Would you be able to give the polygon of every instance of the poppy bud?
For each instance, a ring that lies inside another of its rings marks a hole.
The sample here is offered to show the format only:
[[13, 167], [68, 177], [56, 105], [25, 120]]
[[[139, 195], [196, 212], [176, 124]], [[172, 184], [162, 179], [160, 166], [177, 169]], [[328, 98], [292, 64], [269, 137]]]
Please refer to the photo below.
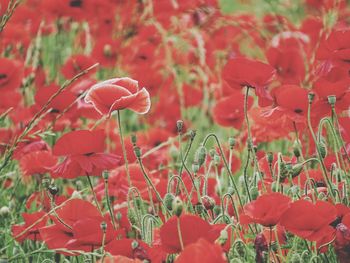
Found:
[[220, 156], [216, 154], [214, 157], [214, 163], [215, 165], [219, 165], [221, 160]]
[[48, 178], [43, 178], [42, 180], [42, 184], [45, 189], [47, 189], [49, 187], [50, 183], [50, 179]]
[[131, 137], [131, 141], [134, 147], [135, 146], [136, 146], [137, 139], [136, 134], [132, 134]]
[[321, 139], [321, 140], [322, 141], [318, 142], [317, 146], [319, 150], [320, 154], [323, 159], [327, 156], [327, 148], [325, 144], [324, 140]]
[[212, 198], [206, 195], [204, 196], [203, 197], [202, 195], [201, 200], [206, 210], [212, 210], [214, 208], [215, 204], [215, 200]]
[[0, 216], [3, 217], [4, 217], [10, 214], [10, 209], [6, 206], [4, 206], [0, 208]]
[[182, 200], [178, 197], [177, 197], [173, 200], [172, 204], [172, 208], [173, 212], [176, 216], [180, 217], [181, 214], [183, 209], [183, 204]]
[[178, 120], [176, 124], [177, 130], [178, 133], [182, 133], [183, 129], [184, 123], [182, 120]]
[[74, 199], [82, 199], [82, 198], [81, 194], [77, 191], [73, 191], [71, 198]]
[[297, 142], [295, 141], [293, 145], [293, 152], [295, 157], [298, 158], [302, 155], [301, 154], [299, 146]]
[[268, 247], [267, 242], [265, 236], [261, 233], [257, 235], [254, 241], [254, 244], [256, 252], [256, 262], [266, 262], [264, 261], [263, 252], [264, 252], [268, 250]]
[[134, 146], [134, 151], [135, 155], [138, 159], [141, 158], [141, 154], [142, 155], [140, 147], [136, 146]]
[[101, 222], [100, 226], [103, 232], [105, 233], [107, 229], [107, 224], [104, 220], [103, 222]]
[[227, 190], [227, 193], [231, 195], [233, 195], [235, 192], [234, 188], [230, 186], [229, 186]]
[[267, 155], [267, 160], [270, 166], [272, 164], [273, 160], [274, 157], [272, 152], [268, 152]]
[[290, 171], [291, 175], [293, 178], [299, 175], [301, 172], [303, 168], [303, 164], [295, 164], [297, 165], [293, 165], [291, 170]]
[[221, 230], [220, 235], [218, 239], [218, 241], [220, 245], [224, 245], [228, 239], [228, 231], [226, 229], [222, 229], [224, 230]]
[[58, 192], [59, 190], [57, 186], [55, 185], [50, 185], [48, 188], [49, 191], [52, 196], [55, 196]]
[[133, 250], [137, 248], [139, 245], [139, 243], [135, 240], [133, 240], [131, 244], [131, 246]]
[[250, 189], [250, 193], [253, 200], [256, 200], [259, 195], [259, 191], [257, 187], [253, 187]]
[[233, 137], [232, 137], [229, 138], [229, 143], [230, 149], [233, 149], [234, 145], [235, 147], [236, 141]]
[[190, 133], [190, 139], [193, 140], [194, 140], [194, 139], [196, 135], [196, 131], [195, 130], [191, 130]]
[[213, 212], [216, 217], [217, 216], [221, 213], [221, 207], [216, 205], [215, 207], [214, 205]]
[[313, 102], [315, 95], [314, 93], [310, 92], [308, 94], [308, 100], [310, 104]]
[[209, 152], [210, 157], [213, 159], [216, 153], [215, 149], [210, 149]]
[[199, 170], [200, 167], [198, 163], [196, 163], [196, 162], [192, 164], [192, 169], [195, 174], [197, 174]]
[[164, 197], [164, 203], [166, 207], [168, 210], [172, 210], [173, 206], [173, 202], [175, 198], [175, 196], [171, 193], [167, 193]]
[[326, 98], [328, 99], [328, 102], [333, 108], [336, 102], [336, 96], [334, 95], [330, 95]]
[[103, 171], [103, 176], [104, 180], [108, 180], [109, 175], [108, 171]]
[[112, 49], [111, 45], [107, 44], [105, 46], [104, 44], [103, 50], [103, 54], [108, 57], [112, 55]]
[[197, 161], [199, 166], [202, 166], [204, 163], [206, 159], [207, 152], [205, 147], [204, 146], [200, 146], [197, 150], [196, 152], [196, 156], [195, 160]]

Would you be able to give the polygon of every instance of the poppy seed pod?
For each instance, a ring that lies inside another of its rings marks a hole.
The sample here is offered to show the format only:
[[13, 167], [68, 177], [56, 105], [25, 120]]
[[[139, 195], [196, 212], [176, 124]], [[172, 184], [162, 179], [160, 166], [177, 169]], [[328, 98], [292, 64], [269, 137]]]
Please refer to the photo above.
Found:
[[175, 197], [175, 198], [172, 203], [172, 209], [175, 216], [176, 214], [177, 218], [178, 216], [179, 218], [182, 213], [183, 209], [183, 203], [182, 201], [179, 197]]
[[57, 186], [55, 185], [50, 185], [48, 188], [49, 191], [52, 196], [55, 196], [58, 192], [59, 190]]
[[330, 95], [326, 98], [328, 99], [328, 103], [332, 106], [334, 106], [336, 102], [336, 98], [337, 99], [335, 95]]

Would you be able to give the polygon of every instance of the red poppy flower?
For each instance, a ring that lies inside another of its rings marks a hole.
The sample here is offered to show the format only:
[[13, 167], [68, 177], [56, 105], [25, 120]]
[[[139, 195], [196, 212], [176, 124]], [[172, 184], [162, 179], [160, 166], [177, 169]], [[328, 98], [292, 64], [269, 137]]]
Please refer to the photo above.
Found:
[[327, 202], [322, 201], [318, 201], [314, 204], [308, 201], [304, 200], [299, 200], [292, 203], [290, 207], [283, 215], [280, 220], [280, 224], [286, 228], [286, 230], [298, 236], [311, 241], [316, 241], [320, 245], [329, 241], [334, 237], [334, 230], [330, 225], [337, 217], [337, 211], [335, 207], [331, 204]]
[[23, 67], [20, 62], [13, 60], [5, 58], [1, 58], [0, 61], [0, 89], [1, 91], [5, 91], [17, 89], [20, 87], [23, 76]]
[[[42, 239], [40, 235], [39, 230], [40, 228], [45, 226], [48, 219], [45, 212], [41, 211], [30, 214], [28, 213], [22, 213], [22, 216], [24, 220], [24, 224], [18, 225], [13, 225], [12, 228], [12, 234], [15, 239], [19, 242], [21, 242], [25, 240], [25, 239], [29, 239], [35, 241], [41, 241]], [[41, 220], [40, 219], [44, 218], [45, 219]]]
[[249, 87], [254, 88], [259, 99], [259, 104], [262, 106], [266, 106], [272, 104], [272, 96], [268, 93], [267, 88], [273, 79], [275, 73], [275, 69], [269, 65], [258, 61], [252, 60], [245, 58], [235, 58], [228, 61], [223, 70], [223, 79], [229, 83], [232, 88]]
[[284, 117], [289, 120], [289, 126], [293, 129], [292, 123], [294, 122], [303, 125], [306, 121], [306, 115], [308, 107], [308, 92], [307, 90], [295, 85], [284, 85], [274, 90], [274, 94], [276, 102], [276, 106], [269, 110], [265, 111], [264, 116], [267, 117], [273, 117], [277, 119]]
[[[68, 79], [70, 79], [81, 72], [82, 71], [92, 66], [95, 62], [92, 58], [87, 56], [78, 54], [79, 55], [74, 55], [68, 58], [64, 65], [62, 66], [61, 71], [64, 77]], [[89, 71], [87, 75], [91, 75], [96, 72], [96, 68]]]
[[270, 64], [276, 69], [277, 75], [283, 84], [294, 84], [298, 85], [303, 81], [305, 74], [305, 69], [304, 60], [303, 56], [298, 47], [283, 47], [277, 46], [279, 47], [271, 47], [267, 52], [267, 58]]
[[100, 38], [95, 45], [95, 46], [92, 52], [92, 56], [103, 66], [110, 68], [112, 68], [116, 65], [118, 57], [120, 50], [120, 43], [118, 40], [114, 40], [110, 38]]
[[63, 248], [73, 250], [82, 250], [88, 252], [98, 248], [102, 245], [103, 236], [103, 232], [101, 228], [101, 223], [105, 222], [107, 225], [105, 237], [105, 244], [109, 244], [115, 236], [115, 231], [111, 223], [109, 216], [102, 216], [96, 207], [89, 202], [79, 199], [72, 199], [56, 210], [59, 220], [54, 216], [50, 219], [54, 220], [54, 224], [40, 229], [40, 233], [44, 241], [49, 249], [58, 249]]
[[321, 42], [316, 54], [316, 58], [322, 60], [327, 60], [332, 62], [341, 66], [349, 66], [350, 56], [350, 30], [335, 30], [330, 34], [328, 38]]
[[47, 151], [34, 151], [23, 156], [20, 160], [20, 167], [22, 171], [25, 176], [28, 176], [36, 174], [43, 174], [50, 171], [50, 170], [57, 162], [57, 158], [53, 156], [52, 156], [51, 152]]
[[272, 194], [267, 194], [259, 196], [256, 200], [249, 203], [244, 206], [244, 214], [241, 214], [240, 220], [242, 224], [251, 223], [257, 223], [267, 227], [270, 227], [275, 225], [279, 222], [282, 215], [289, 207], [291, 201], [290, 197], [284, 195], [280, 193], [270, 193]]
[[214, 262], [219, 263], [223, 263], [227, 262], [225, 255], [222, 250], [220, 246], [216, 244], [213, 244], [204, 239], [201, 238], [196, 242], [187, 246], [176, 259], [174, 263], [185, 263], [189, 262], [200, 263], [210, 263]]
[[115, 168], [119, 163], [120, 157], [113, 154], [104, 153], [104, 148], [105, 138], [103, 130], [92, 131], [86, 130], [80, 130], [78, 131], [73, 131], [65, 134], [58, 140], [53, 148], [53, 154], [57, 156], [66, 156], [63, 162], [57, 165], [53, 168], [51, 173], [54, 178], [60, 177], [67, 178], [74, 178], [85, 175], [94, 175], [96, 176], [101, 175], [102, 171]]
[[195, 242], [199, 239], [205, 237], [211, 229], [211, 225], [206, 221], [197, 216], [193, 215], [181, 215], [180, 217], [174, 216], [169, 219], [160, 229], [160, 236], [163, 250], [168, 253], [177, 253], [182, 250], [179, 237], [178, 228], [178, 221], [179, 219], [180, 230], [183, 244], [184, 248], [188, 245]]
[[102, 115], [106, 115], [110, 116], [113, 111], [125, 109], [126, 108], [140, 114], [144, 114], [148, 112], [151, 106], [150, 97], [148, 92], [145, 87], [139, 90], [138, 82], [135, 80], [126, 77], [124, 78], [117, 78], [104, 81], [92, 86], [85, 97], [85, 101], [88, 103], [92, 103], [97, 111]]
[[[222, 126], [227, 127], [233, 127], [237, 129], [240, 129], [244, 120], [244, 95], [238, 91], [234, 91], [230, 96], [222, 98], [223, 99], [218, 100], [216, 104], [213, 109], [213, 117], [215, 122]], [[249, 96], [248, 101], [248, 109], [250, 109], [253, 104], [253, 98]]]

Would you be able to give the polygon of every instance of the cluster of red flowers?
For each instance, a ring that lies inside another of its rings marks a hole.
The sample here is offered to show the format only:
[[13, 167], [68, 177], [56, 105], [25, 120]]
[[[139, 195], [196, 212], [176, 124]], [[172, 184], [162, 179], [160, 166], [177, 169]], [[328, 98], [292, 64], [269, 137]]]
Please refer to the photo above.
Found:
[[[301, 260], [332, 259], [345, 263], [350, 256], [350, 210], [349, 206], [350, 143], [350, 9], [344, 0], [305, 1], [297, 3], [280, 4], [279, 8], [289, 10], [303, 8], [303, 14], [294, 14], [301, 22], [295, 25], [290, 18], [265, 10], [263, 18], [244, 12], [225, 13], [223, 1], [211, 0], [157, 0], [149, 1], [127, 0], [0, 0], [0, 156], [0, 182], [5, 194], [0, 199], [0, 217], [6, 214], [8, 202], [18, 195], [18, 211], [13, 211], [16, 222], [10, 228], [7, 219], [0, 226], [28, 253], [28, 244], [41, 242], [58, 256], [81, 258], [89, 253], [102, 262], [229, 262], [235, 258], [249, 262], [286, 262], [297, 256]], [[0, 242], [0, 255], [8, 252], [10, 259], [16, 259], [8, 244]], [[226, 130], [231, 136], [226, 144], [221, 142]], [[214, 146], [207, 142], [214, 137]], [[18, 222], [21, 213], [24, 223]]]

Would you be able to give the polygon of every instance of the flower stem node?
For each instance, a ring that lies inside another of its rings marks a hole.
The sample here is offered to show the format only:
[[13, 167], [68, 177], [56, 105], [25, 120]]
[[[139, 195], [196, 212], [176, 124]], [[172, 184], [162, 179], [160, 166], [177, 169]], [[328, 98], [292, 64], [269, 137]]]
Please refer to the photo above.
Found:
[[176, 214], [177, 218], [178, 216], [179, 218], [182, 213], [183, 209], [183, 203], [182, 201], [179, 197], [175, 197], [175, 198], [172, 203], [172, 209], [175, 216]]

